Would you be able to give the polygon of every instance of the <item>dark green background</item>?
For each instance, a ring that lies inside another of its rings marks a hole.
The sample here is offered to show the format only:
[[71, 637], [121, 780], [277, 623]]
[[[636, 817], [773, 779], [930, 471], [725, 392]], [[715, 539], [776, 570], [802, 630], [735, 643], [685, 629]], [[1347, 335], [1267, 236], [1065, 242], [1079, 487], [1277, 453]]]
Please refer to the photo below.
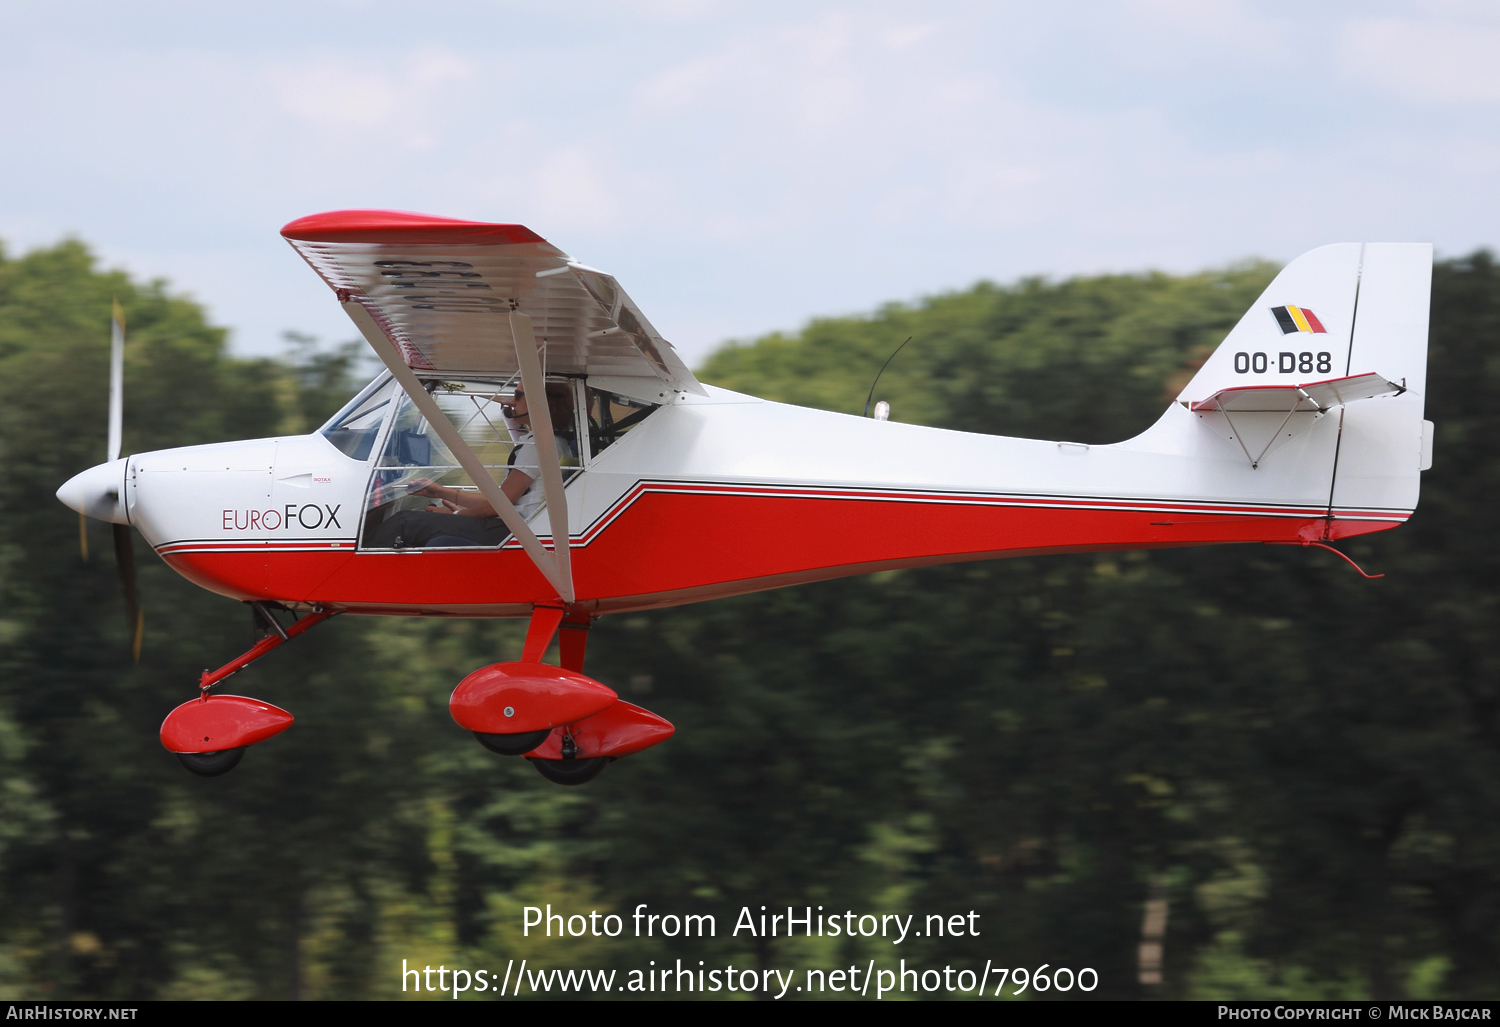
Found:
[[[0, 744], [0, 998], [377, 997], [399, 994], [399, 962], [494, 969], [523, 956], [548, 966], [640, 968], [649, 958], [805, 968], [902, 957], [926, 966], [1093, 966], [1104, 997], [1496, 997], [1500, 932], [1500, 694], [1495, 636], [1500, 280], [1487, 253], [1439, 263], [1434, 282], [1428, 416], [1437, 423], [1436, 460], [1410, 525], [1345, 547], [1385, 579], [1365, 582], [1330, 554], [1254, 546], [1014, 560], [881, 574], [599, 622], [588, 671], [678, 725], [673, 741], [615, 765], [584, 789], [552, 787], [522, 761], [489, 755], [448, 718], [446, 694], [468, 670], [519, 654], [519, 624], [340, 618], [258, 664], [235, 687], [294, 711], [299, 721], [221, 780], [191, 778], [155, 738], [161, 717], [251, 637], [245, 609], [181, 581], [137, 542], [146, 617], [144, 657], [135, 666], [105, 526], [92, 525], [90, 563], [79, 560], [77, 518], [52, 497], [60, 482], [104, 456], [109, 302], [118, 295], [128, 312], [126, 452], [310, 430], [352, 391], [358, 351], [295, 345], [284, 362], [232, 359], [200, 308], [165, 286], [100, 271], [81, 243], [0, 260]], [[988, 285], [722, 349], [702, 369], [703, 380], [777, 399], [858, 413], [876, 368], [906, 335], [916, 336], [880, 384], [898, 419], [982, 432], [1109, 443], [1143, 430], [1257, 295], [1275, 267], [1250, 264], [1188, 277], [1145, 275]], [[979, 939], [755, 943], [724, 937], [740, 906], [811, 904], [860, 912], [982, 913]], [[681, 944], [521, 939], [520, 907], [550, 901], [556, 909], [719, 913], [719, 939]], [[1143, 904], [1154, 893], [1170, 900], [1163, 986], [1136, 983]]]

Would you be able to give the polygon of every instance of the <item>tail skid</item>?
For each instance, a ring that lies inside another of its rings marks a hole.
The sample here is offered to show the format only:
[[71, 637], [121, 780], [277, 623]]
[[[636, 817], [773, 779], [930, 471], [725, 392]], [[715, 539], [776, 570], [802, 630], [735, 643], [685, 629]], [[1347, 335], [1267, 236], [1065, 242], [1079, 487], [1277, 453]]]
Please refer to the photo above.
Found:
[[[1305, 541], [1299, 544], [1305, 547], [1315, 547], [1327, 550], [1340, 557], [1365, 579], [1372, 580], [1385, 577], [1384, 573], [1376, 574], [1371, 574], [1365, 571], [1359, 564], [1346, 554], [1325, 542], [1319, 541]], [[1289, 545], [1297, 543], [1282, 543], [1272, 542], [1266, 544], [1281, 545]]]

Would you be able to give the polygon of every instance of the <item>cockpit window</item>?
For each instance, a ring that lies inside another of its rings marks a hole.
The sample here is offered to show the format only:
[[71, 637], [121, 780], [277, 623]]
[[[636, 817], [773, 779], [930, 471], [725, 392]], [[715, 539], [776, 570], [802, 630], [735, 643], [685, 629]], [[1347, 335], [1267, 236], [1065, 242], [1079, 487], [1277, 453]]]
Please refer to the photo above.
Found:
[[368, 460], [390, 406], [395, 390], [395, 382], [384, 373], [365, 388], [325, 425], [319, 432], [345, 455], [357, 460]]
[[596, 457], [605, 449], [616, 442], [658, 408], [658, 406], [596, 388], [587, 388], [587, 419], [591, 456]]
[[[374, 471], [365, 510], [362, 548], [425, 548], [431, 546], [494, 546], [509, 535], [496, 518], [481, 518], [485, 529], [480, 531], [471, 517], [429, 524], [412, 521], [438, 502], [453, 509], [486, 503], [477, 486], [419, 410], [404, 394], [398, 394], [395, 414]], [[425, 387], [461, 437], [499, 484], [504, 482], [522, 450], [521, 465], [535, 459], [530, 433], [506, 415], [516, 395], [516, 384], [479, 380], [446, 379], [425, 381]], [[575, 384], [571, 381], [549, 381], [546, 387], [556, 445], [565, 483], [581, 468]], [[524, 494], [512, 500], [528, 521], [545, 506], [541, 481], [536, 481]], [[424, 538], [444, 525], [453, 533]]]

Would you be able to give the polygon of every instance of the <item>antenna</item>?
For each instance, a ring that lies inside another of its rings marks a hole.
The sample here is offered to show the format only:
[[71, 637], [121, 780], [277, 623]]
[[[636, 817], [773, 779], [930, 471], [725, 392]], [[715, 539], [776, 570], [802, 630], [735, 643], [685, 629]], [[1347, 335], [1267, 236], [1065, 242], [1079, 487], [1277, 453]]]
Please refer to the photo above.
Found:
[[877, 374], [870, 388], [864, 410], [864, 415], [868, 417], [870, 410], [870, 405], [874, 390], [881, 376], [886, 368], [900, 351], [913, 339], [909, 336], [887, 359]]

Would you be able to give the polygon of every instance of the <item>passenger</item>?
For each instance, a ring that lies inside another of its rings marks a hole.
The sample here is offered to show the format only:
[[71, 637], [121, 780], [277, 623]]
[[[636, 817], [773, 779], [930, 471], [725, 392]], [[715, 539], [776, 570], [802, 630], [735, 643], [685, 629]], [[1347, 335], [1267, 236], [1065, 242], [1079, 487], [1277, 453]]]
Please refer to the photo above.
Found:
[[[484, 495], [431, 482], [410, 493], [438, 500], [421, 511], [404, 511], [397, 513], [371, 531], [364, 544], [373, 548], [413, 548], [469, 545], [495, 547], [504, 542], [511, 533]], [[529, 409], [523, 387], [518, 387], [512, 401], [502, 405], [502, 413], [517, 435], [515, 447], [510, 456], [508, 473], [500, 484], [501, 491], [527, 521], [539, 510], [545, 498], [540, 476], [541, 465], [532, 433]], [[565, 461], [576, 456], [571, 443], [557, 430], [573, 423], [572, 397], [567, 385], [551, 384], [546, 391], [559, 458]]]

